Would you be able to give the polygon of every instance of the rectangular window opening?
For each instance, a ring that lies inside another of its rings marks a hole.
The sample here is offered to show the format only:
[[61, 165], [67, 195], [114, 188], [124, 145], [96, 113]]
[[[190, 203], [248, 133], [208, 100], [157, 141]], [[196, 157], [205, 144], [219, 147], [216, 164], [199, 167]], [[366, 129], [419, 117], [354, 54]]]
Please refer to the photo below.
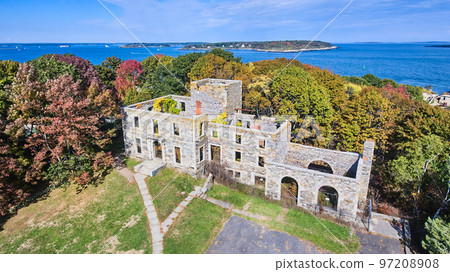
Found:
[[139, 117], [135, 116], [134, 119], [134, 126], [137, 128], [139, 128]]
[[264, 167], [265, 163], [265, 161], [264, 157], [259, 156], [258, 159], [258, 166], [263, 167]]
[[235, 151], [235, 161], [237, 162], [241, 162], [241, 152], [239, 151]]
[[155, 134], [159, 134], [158, 122], [157, 120], [153, 120], [153, 133]]
[[238, 134], [236, 134], [236, 142], [237, 144], [241, 144], [242, 140], [242, 135]]
[[211, 148], [211, 160], [220, 162], [221, 150], [220, 146], [217, 146], [211, 145], [210, 150]]
[[238, 179], [241, 177], [241, 173], [237, 171], [235, 173], [235, 178]]
[[259, 147], [264, 149], [265, 147], [265, 139], [259, 139]]
[[141, 142], [140, 138], [136, 138], [135, 140], [136, 140], [137, 153], [141, 154], [142, 153]]
[[201, 147], [199, 149], [199, 155], [200, 161], [201, 163], [204, 159], [204, 149], [205, 148]]
[[180, 111], [185, 111], [186, 109], [186, 107], [185, 102], [180, 102]]
[[177, 163], [181, 163], [181, 151], [180, 147], [176, 147], [174, 148], [175, 158], [175, 162]]
[[173, 123], [173, 134], [177, 136], [181, 135], [180, 134], [179, 124], [177, 123]]
[[214, 131], [216, 130], [212, 131], [212, 137], [214, 138], [218, 138], [218, 131]]

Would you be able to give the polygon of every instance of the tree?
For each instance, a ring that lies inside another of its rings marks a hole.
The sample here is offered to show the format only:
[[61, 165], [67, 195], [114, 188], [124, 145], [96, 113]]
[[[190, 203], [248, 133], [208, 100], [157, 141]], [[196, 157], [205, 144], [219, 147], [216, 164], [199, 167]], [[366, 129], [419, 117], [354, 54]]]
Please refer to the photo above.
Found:
[[364, 79], [366, 81], [369, 86], [378, 87], [380, 88], [384, 86], [382, 86], [382, 81], [381, 79], [377, 77], [372, 74], [367, 74], [362, 77], [362, 79]]
[[393, 104], [387, 99], [383, 97], [377, 88], [370, 87], [366, 87], [359, 93], [354, 96], [348, 101], [337, 122], [336, 131], [337, 148], [343, 150], [349, 151], [362, 152], [364, 143], [366, 139], [373, 139], [377, 144], [376, 148], [382, 153], [386, 152], [389, 136], [395, 128], [395, 120], [396, 112], [393, 108]]
[[271, 85], [271, 93], [270, 97], [275, 113], [281, 115], [296, 115], [299, 119], [299, 123], [294, 124], [294, 133], [296, 127], [301, 123], [306, 116], [313, 116], [321, 127], [324, 136], [328, 138], [330, 131], [330, 124], [333, 111], [329, 96], [326, 90], [321, 86], [317, 82], [312, 76], [303, 69], [295, 66], [289, 66], [280, 74], [273, 81]]
[[215, 48], [206, 53], [207, 54], [213, 54], [217, 56], [221, 57], [227, 61], [241, 63], [241, 57], [234, 57], [234, 55], [232, 52], [219, 48]]
[[106, 57], [106, 58], [100, 65], [96, 65], [95, 68], [97, 70], [99, 77], [101, 81], [106, 87], [111, 89], [114, 88], [114, 82], [116, 79], [116, 71], [119, 67], [120, 65], [123, 61], [120, 59], [116, 57]]
[[272, 105], [270, 98], [270, 90], [269, 85], [272, 79], [267, 76], [263, 75], [255, 77], [252, 81], [248, 86], [248, 91], [244, 92], [243, 105], [246, 109], [250, 109], [258, 116], [265, 115], [269, 115], [273, 114], [271, 107]]
[[424, 249], [433, 254], [450, 254], [450, 239], [449, 241], [450, 233], [450, 223], [446, 222], [442, 219], [438, 217], [434, 219], [428, 218], [425, 224], [425, 228], [427, 232], [426, 239], [422, 241], [422, 245]]
[[71, 75], [75, 81], [76, 80], [80, 79], [80, 74], [77, 70], [75, 66], [62, 62], [56, 59], [55, 55], [50, 54], [48, 55], [44, 55], [35, 59], [29, 61], [28, 63], [31, 64], [36, 74], [37, 80], [41, 83], [45, 83], [49, 79], [55, 79], [62, 75], [67, 74]]
[[419, 218], [421, 205], [426, 195], [430, 193], [432, 186], [436, 185], [439, 190], [441, 189], [436, 178], [432, 176], [435, 172], [439, 173], [439, 161], [442, 160], [446, 162], [448, 158], [448, 148], [437, 135], [427, 135], [422, 138], [417, 139], [412, 143], [410, 147], [406, 148], [404, 154], [399, 156], [389, 163], [390, 181], [389, 188], [397, 193], [397, 200], [405, 202], [412, 202], [416, 218]]
[[124, 100], [127, 93], [128, 92], [136, 88], [136, 86], [142, 84], [142, 77], [141, 77], [143, 70], [141, 63], [135, 60], [127, 60], [120, 64], [116, 72], [117, 73], [117, 77], [114, 83], [118, 93], [118, 97], [120, 101]]
[[[45, 172], [48, 167], [56, 163], [65, 166], [70, 175], [69, 181], [82, 185], [95, 181], [96, 175], [102, 172], [111, 162], [111, 156], [103, 152], [102, 148], [111, 141], [108, 134], [100, 129], [105, 119], [111, 116], [104, 116], [104, 114], [112, 114], [114, 109], [109, 110], [105, 109], [99, 110], [98, 105], [108, 96], [98, 95], [96, 90], [91, 89], [87, 91], [82, 88], [80, 81], [74, 82], [73, 78], [67, 74], [56, 79], [48, 79], [44, 85], [37, 80], [36, 71], [29, 64], [24, 64], [20, 68], [12, 86], [14, 94], [14, 104], [11, 108], [9, 118], [11, 123], [7, 130], [14, 139], [25, 137], [26, 143], [25, 147], [31, 151], [32, 163], [27, 171], [24, 181], [33, 182], [45, 179]], [[70, 167], [69, 163], [73, 157], [77, 162], [77, 168], [82, 166], [82, 156], [89, 158], [93, 170], [80, 172]], [[89, 92], [93, 97], [86, 96]]]
[[423, 92], [426, 91], [424, 88], [418, 86], [406, 85], [406, 91], [409, 95], [411, 99], [422, 101], [423, 101]]
[[[18, 70], [19, 64], [18, 62], [14, 62], [9, 60], [7, 61], [0, 61], [0, 135], [3, 130], [1, 124], [3, 122], [5, 122], [7, 113], [10, 106], [12, 104], [10, 91], [6, 87], [12, 83], [15, 76]], [[1, 134], [0, 137], [1, 140]]]
[[[53, 55], [56, 60], [66, 64], [74, 67], [77, 71], [77, 77], [74, 77], [74, 81], [80, 80], [80, 87], [85, 90], [86, 90], [93, 84], [101, 85], [101, 81], [97, 71], [93, 65], [87, 60], [76, 56], [72, 54], [63, 54], [65, 55], [58, 54]], [[52, 55], [47, 55], [51, 59]], [[60, 76], [65, 73], [57, 75]]]

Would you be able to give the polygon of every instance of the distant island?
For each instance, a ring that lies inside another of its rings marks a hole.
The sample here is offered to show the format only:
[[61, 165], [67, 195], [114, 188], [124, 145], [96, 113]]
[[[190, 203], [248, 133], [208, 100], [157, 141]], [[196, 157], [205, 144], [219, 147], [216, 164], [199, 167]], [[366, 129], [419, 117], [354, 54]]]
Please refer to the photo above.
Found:
[[131, 43], [129, 44], [121, 45], [120, 48], [136, 48], [153, 47], [169, 47], [172, 45], [168, 43]]
[[446, 48], [450, 48], [450, 45], [428, 45], [424, 47], [437, 47]]
[[188, 44], [183, 47], [184, 50], [208, 50], [216, 48], [231, 49], [241, 49], [261, 51], [272, 52], [291, 52], [308, 51], [329, 50], [338, 48], [330, 43], [319, 41], [312, 41], [314, 42], [303, 40], [288, 40], [286, 41], [282, 41], [240, 42], [224, 42], [214, 43], [192, 44]]

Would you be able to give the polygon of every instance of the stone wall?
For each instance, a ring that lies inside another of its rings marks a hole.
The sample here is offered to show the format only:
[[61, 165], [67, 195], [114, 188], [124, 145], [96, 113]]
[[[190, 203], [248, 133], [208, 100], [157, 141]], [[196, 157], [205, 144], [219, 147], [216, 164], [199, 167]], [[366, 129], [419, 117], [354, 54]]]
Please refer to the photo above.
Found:
[[307, 168], [311, 162], [319, 160], [328, 163], [331, 167], [334, 174], [342, 176], [356, 177], [356, 172], [360, 155], [357, 153], [336, 151], [332, 150], [314, 147], [306, 146], [298, 144], [290, 143], [286, 158], [284, 162], [286, 164], [303, 168]]
[[357, 210], [358, 183], [356, 179], [338, 176], [317, 171], [276, 163], [269, 163], [267, 168], [266, 183], [266, 195], [279, 200], [281, 196], [281, 182], [284, 177], [290, 177], [296, 180], [298, 187], [298, 200], [297, 205], [310, 210], [315, 210], [318, 204], [318, 197], [319, 189], [323, 186], [328, 186], [334, 188], [338, 193], [338, 202], [336, 211], [334, 212], [336, 217], [346, 221], [351, 221], [355, 219]]

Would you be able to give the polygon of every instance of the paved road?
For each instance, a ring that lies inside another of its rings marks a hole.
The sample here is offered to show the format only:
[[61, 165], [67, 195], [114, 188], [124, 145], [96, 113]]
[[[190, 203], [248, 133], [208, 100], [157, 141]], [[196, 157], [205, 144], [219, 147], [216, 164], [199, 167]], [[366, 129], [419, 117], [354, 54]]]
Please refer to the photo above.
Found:
[[309, 242], [299, 240], [298, 238], [282, 232], [269, 230], [268, 228], [242, 218], [237, 216], [231, 216], [206, 253], [225, 254], [300, 254], [323, 253], [328, 253], [324, 250], [316, 247]]
[[362, 254], [404, 254], [403, 248], [399, 240], [385, 237], [378, 235], [363, 233], [357, 230], [356, 235], [359, 239], [361, 246], [358, 252]]

